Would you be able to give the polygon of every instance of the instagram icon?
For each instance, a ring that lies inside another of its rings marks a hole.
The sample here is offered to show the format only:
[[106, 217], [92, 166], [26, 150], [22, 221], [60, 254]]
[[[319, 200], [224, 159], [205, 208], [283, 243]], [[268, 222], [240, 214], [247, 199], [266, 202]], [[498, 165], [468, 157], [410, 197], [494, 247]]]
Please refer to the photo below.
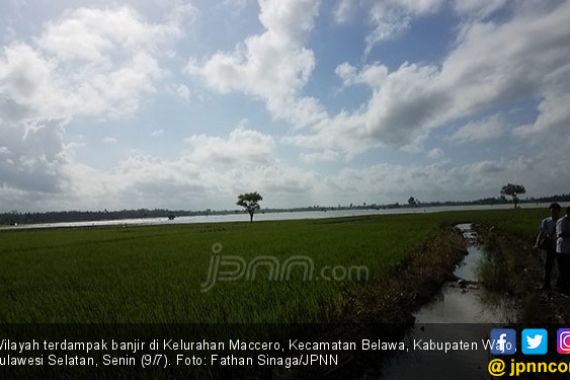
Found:
[[570, 329], [566, 328], [562, 328], [557, 330], [557, 352], [560, 354], [570, 354]]

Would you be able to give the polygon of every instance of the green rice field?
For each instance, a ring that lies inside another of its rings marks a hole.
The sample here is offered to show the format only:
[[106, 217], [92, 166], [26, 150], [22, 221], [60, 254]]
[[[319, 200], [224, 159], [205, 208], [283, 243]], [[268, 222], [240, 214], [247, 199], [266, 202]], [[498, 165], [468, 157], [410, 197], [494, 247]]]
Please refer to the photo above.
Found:
[[[531, 241], [541, 218], [548, 214], [544, 209], [514, 210], [480, 211], [394, 215], [314, 220], [158, 226], [150, 227], [0, 231], [0, 322], [86, 323], [90, 322], [113, 323], [226, 322], [238, 323], [261, 322], [303, 322], [326, 321], [334, 317], [345, 301], [347, 294], [373, 284], [435, 234], [441, 226], [467, 222], [491, 224]], [[322, 268], [366, 266], [368, 279], [325, 280], [316, 277], [305, 281], [301, 279], [302, 272], [292, 270], [289, 281], [268, 280], [269, 269], [261, 266], [254, 279], [219, 282], [207, 292], [201, 292], [201, 284], [207, 281], [211, 258], [214, 254], [241, 257], [246, 263], [260, 256], [272, 257], [281, 263], [292, 256], [305, 256], [312, 260], [317, 271]]]

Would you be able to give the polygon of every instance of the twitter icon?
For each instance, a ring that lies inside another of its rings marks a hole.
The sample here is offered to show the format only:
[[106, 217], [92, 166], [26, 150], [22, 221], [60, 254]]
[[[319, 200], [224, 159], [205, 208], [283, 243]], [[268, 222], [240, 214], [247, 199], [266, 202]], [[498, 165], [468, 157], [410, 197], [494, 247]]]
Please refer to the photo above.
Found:
[[522, 350], [523, 354], [528, 355], [545, 355], [548, 350], [548, 334], [547, 330], [543, 329], [524, 329], [522, 332], [522, 337], [521, 341], [522, 345]]

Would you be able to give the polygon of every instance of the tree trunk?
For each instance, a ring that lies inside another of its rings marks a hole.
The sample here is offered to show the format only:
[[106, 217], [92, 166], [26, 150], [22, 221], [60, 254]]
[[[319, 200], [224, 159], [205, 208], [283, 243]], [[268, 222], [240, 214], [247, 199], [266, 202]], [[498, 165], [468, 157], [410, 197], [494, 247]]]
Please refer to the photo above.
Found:
[[252, 223], [253, 222], [253, 218], [254, 214], [252, 211], [250, 214], [250, 223]]

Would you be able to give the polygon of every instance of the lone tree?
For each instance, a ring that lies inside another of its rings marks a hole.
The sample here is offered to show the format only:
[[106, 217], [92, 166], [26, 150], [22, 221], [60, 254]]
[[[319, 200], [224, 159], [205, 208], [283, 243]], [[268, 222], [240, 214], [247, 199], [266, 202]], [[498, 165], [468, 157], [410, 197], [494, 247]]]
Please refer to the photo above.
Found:
[[501, 195], [504, 196], [511, 196], [513, 199], [514, 208], [518, 208], [517, 207], [519, 200], [517, 196], [519, 194], [525, 194], [526, 190], [524, 186], [522, 185], [509, 183], [501, 188]]
[[418, 200], [416, 199], [412, 196], [408, 199], [408, 203], [410, 207], [417, 207], [418, 205]]
[[238, 200], [237, 205], [242, 207], [249, 213], [250, 217], [250, 223], [252, 223], [254, 214], [256, 210], [260, 209], [259, 201], [264, 200], [260, 194], [256, 192], [246, 193], [238, 195]]

